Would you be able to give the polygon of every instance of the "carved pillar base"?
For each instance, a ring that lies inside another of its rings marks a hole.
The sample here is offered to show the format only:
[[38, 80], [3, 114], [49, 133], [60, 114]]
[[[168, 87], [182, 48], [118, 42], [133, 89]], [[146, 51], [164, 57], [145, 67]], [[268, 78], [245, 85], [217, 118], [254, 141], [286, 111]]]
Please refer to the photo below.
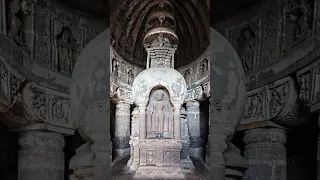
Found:
[[[209, 161], [210, 167], [210, 179], [215, 180], [225, 180], [225, 166], [224, 153], [227, 148], [226, 140], [227, 136], [223, 134], [210, 134], [209, 138], [210, 146], [210, 163]], [[215, 132], [219, 132], [216, 130], [212, 131]], [[212, 126], [211, 129], [214, 129]]]
[[285, 130], [273, 128], [267, 129], [259, 129], [246, 130], [244, 138], [244, 143], [246, 144], [244, 152], [245, 159], [247, 160], [249, 167], [247, 171], [245, 172], [244, 179], [248, 179], [271, 180], [279, 180], [277, 179], [286, 180], [286, 160], [287, 162], [286, 153], [286, 149], [284, 145], [286, 141], [286, 134]]
[[19, 143], [21, 147], [18, 153], [18, 180], [64, 180], [64, 154], [63, 150], [65, 143], [63, 135], [56, 133], [47, 132], [31, 131], [27, 131], [25, 132], [21, 132], [21, 136], [19, 140]]
[[91, 149], [95, 156], [93, 163], [93, 179], [96, 180], [106, 180], [110, 179], [110, 164], [111, 166], [110, 160], [110, 156], [111, 152], [110, 151], [110, 147], [107, 142], [111, 141], [110, 140], [110, 133], [108, 132], [96, 132], [92, 133], [88, 133], [93, 142]]

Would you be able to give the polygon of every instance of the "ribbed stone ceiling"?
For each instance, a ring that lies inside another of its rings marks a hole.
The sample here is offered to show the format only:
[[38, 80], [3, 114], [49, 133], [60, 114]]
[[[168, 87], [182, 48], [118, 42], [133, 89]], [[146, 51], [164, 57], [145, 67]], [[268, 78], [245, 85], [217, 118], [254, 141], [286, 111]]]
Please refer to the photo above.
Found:
[[175, 66], [181, 66], [197, 58], [209, 45], [210, 25], [210, 12], [208, 2], [210, 1], [202, 0], [118, 0], [112, 2], [110, 7], [111, 15], [111, 43], [116, 51], [126, 60], [130, 61], [134, 64], [145, 67], [146, 59], [146, 53], [143, 44], [143, 39], [148, 27], [147, 21], [154, 12], [158, 10], [160, 4], [165, 4], [169, 2], [172, 4], [174, 17], [176, 22], [176, 32], [179, 38], [179, 42], [175, 60]]

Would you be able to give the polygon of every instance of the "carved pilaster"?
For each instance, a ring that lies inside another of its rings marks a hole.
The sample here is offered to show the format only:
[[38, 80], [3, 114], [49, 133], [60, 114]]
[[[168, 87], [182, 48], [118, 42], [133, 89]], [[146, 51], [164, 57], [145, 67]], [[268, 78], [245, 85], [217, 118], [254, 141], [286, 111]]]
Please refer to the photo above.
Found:
[[130, 137], [130, 104], [119, 102], [116, 106], [116, 111], [115, 116], [116, 114], [115, 121], [115, 136], [113, 140], [113, 151], [116, 153], [113, 155], [122, 157], [123, 156], [129, 155], [130, 151], [130, 147], [129, 143]]
[[21, 136], [19, 140], [19, 143], [21, 147], [18, 153], [18, 173], [19, 171], [18, 180], [64, 180], [64, 154], [63, 150], [65, 143], [63, 136], [57, 133], [46, 132], [32, 131], [27, 131], [25, 132], [21, 132]]
[[244, 139], [244, 143], [246, 144], [244, 152], [244, 156], [248, 163], [249, 167], [245, 174], [245, 179], [259, 179], [263, 180], [278, 179], [286, 179], [286, 168], [287, 164], [286, 149], [284, 145], [286, 142], [286, 131], [282, 129], [278, 129], [274, 128], [266, 129], [258, 128], [260, 129], [252, 129], [245, 132]]

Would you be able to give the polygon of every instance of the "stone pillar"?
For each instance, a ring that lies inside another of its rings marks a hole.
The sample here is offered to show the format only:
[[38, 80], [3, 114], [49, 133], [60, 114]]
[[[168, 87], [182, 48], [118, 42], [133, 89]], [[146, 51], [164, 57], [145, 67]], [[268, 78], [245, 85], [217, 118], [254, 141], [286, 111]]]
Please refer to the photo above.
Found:
[[210, 179], [215, 180], [225, 180], [225, 164], [224, 153], [227, 149], [227, 145], [226, 141], [228, 135], [223, 132], [224, 127], [219, 126], [219, 124], [214, 123], [210, 120], [210, 130], [209, 139], [210, 157], [209, 155], [210, 163], [209, 161], [210, 167]]
[[130, 147], [130, 158], [128, 162], [127, 161], [127, 166], [130, 167], [134, 159], [134, 143], [137, 141], [139, 141], [139, 110], [136, 106], [133, 111], [132, 113], [131, 122], [131, 130], [130, 143], [129, 141]]
[[174, 108], [174, 139], [177, 140], [181, 140], [181, 131], [180, 120], [181, 122], [180, 118], [181, 114], [180, 113], [181, 106], [179, 105], [175, 105]]
[[200, 117], [200, 103], [197, 101], [192, 101], [187, 103], [187, 120], [189, 133], [190, 139], [190, 148], [189, 146], [190, 157], [202, 159], [203, 152], [204, 150], [203, 145], [203, 141], [201, 137]]
[[93, 142], [92, 146], [91, 144], [91, 149], [92, 151], [95, 155], [93, 163], [93, 174], [92, 179], [95, 180], [106, 180], [110, 179], [110, 154], [111, 154], [110, 150], [110, 146], [108, 142], [110, 141], [110, 132], [100, 131], [101, 132], [97, 131], [93, 132], [87, 133]]
[[272, 128], [268, 129], [259, 128], [257, 129], [252, 129], [245, 132], [244, 139], [244, 143], [246, 144], [244, 152], [244, 156], [248, 163], [249, 168], [245, 173], [244, 179], [253, 180], [251, 179], [268, 180], [286, 180], [286, 160], [287, 162], [286, 153], [286, 149], [284, 144], [286, 143], [286, 134], [285, 130], [276, 128]]
[[50, 132], [30, 131], [26, 131], [20, 133], [19, 143], [21, 147], [18, 153], [18, 180], [64, 180], [64, 173], [65, 169], [64, 162], [64, 154], [63, 150], [65, 143], [63, 135], [56, 133]]
[[189, 134], [186, 120], [187, 114], [187, 113], [183, 107], [181, 110], [180, 118], [181, 130], [182, 149], [181, 154], [181, 159], [188, 159], [189, 157], [189, 144], [190, 146]]
[[115, 158], [120, 157], [124, 157], [129, 155], [130, 153], [130, 147], [129, 143], [130, 137], [130, 104], [120, 102], [116, 105], [115, 122], [115, 136], [113, 140], [113, 149]]
[[146, 137], [146, 106], [144, 105], [139, 105], [139, 138], [141, 139], [145, 139]]

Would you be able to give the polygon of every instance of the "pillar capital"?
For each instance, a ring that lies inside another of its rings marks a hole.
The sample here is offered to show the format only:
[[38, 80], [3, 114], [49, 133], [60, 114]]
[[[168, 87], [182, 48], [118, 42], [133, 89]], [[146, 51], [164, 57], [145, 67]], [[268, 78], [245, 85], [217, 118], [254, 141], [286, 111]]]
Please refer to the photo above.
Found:
[[21, 147], [18, 153], [18, 180], [32, 180], [36, 179], [51, 180], [63, 180], [64, 176], [64, 154], [63, 150], [65, 143], [63, 135], [57, 133], [36, 131], [26, 131], [20, 133], [19, 143]]
[[[246, 146], [244, 150], [244, 156], [248, 163], [249, 167], [245, 174], [245, 178], [250, 179], [272, 179], [272, 174], [274, 179], [286, 179], [286, 171], [287, 161], [285, 144], [286, 142], [286, 131], [282, 129], [272, 128], [258, 128], [256, 129], [251, 129], [246, 131], [243, 139]], [[257, 173], [258, 172], [267, 171], [271, 173], [265, 174]]]
[[255, 129], [252, 129], [245, 131], [244, 138], [244, 143], [248, 145], [250, 144], [257, 143], [276, 143], [285, 144], [286, 142], [286, 132], [284, 129], [274, 128], [259, 128]]

